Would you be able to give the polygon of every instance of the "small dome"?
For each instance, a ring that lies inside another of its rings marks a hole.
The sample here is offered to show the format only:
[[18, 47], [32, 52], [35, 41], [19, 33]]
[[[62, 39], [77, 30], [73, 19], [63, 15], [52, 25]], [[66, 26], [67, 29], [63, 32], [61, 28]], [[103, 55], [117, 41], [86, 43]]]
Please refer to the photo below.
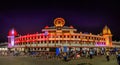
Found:
[[49, 26], [45, 26], [45, 28], [49, 28]]
[[111, 34], [110, 28], [107, 26], [106, 25], [103, 29], [103, 35], [106, 34]]
[[70, 28], [74, 28], [71, 24]]
[[11, 36], [17, 36], [17, 32], [16, 31], [13, 27], [9, 32], [8, 35]]

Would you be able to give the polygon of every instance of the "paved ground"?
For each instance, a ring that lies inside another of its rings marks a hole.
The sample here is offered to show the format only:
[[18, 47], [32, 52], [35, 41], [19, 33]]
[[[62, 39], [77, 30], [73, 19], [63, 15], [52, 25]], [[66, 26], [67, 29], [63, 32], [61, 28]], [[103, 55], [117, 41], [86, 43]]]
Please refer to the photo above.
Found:
[[93, 57], [95, 58], [91, 60], [92, 59], [80, 58], [82, 59], [73, 60], [66, 62], [65, 62], [61, 60], [54, 60], [56, 59], [52, 60], [54, 59], [49, 60], [45, 60], [44, 58], [44, 60], [39, 58], [29, 57], [18, 57], [6, 56], [2, 57], [4, 56], [0, 56], [0, 65], [83, 65], [80, 63], [89, 63], [93, 65], [117, 65], [117, 63], [116, 58], [112, 56], [111, 58], [110, 56], [110, 60], [111, 61], [107, 62], [104, 56]]

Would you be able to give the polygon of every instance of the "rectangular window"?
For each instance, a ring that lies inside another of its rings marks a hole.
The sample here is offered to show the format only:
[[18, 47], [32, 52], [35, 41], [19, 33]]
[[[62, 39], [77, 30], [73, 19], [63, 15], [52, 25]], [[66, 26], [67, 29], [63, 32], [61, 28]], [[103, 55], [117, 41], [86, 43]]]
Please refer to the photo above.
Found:
[[64, 38], [66, 38], [66, 35], [64, 35]]
[[67, 35], [67, 38], [69, 38], [69, 35]]
[[40, 37], [43, 38], [43, 36]]
[[41, 41], [41, 45], [43, 42], [44, 41]]
[[60, 38], [62, 38], [62, 35], [60, 35]]
[[73, 38], [73, 36], [70, 37]]
[[56, 43], [58, 43], [58, 40], [56, 40]]

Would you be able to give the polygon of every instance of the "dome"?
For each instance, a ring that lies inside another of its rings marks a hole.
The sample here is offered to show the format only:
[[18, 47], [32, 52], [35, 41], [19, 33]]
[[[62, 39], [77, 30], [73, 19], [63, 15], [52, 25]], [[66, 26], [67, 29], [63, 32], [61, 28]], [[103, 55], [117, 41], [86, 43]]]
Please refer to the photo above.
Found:
[[49, 28], [49, 26], [45, 26], [45, 28]]
[[103, 29], [103, 35], [106, 34], [110, 34], [111, 36], [111, 32], [108, 26], [105, 26]]
[[13, 27], [9, 32], [8, 35], [11, 36], [17, 36], [17, 32], [16, 31]]
[[71, 24], [70, 28], [74, 28]]

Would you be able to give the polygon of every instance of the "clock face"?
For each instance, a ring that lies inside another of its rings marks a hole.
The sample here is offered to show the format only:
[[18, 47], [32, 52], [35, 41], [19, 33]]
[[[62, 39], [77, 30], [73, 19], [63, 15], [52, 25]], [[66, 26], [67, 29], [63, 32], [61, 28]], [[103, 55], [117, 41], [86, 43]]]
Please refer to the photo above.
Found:
[[63, 26], [65, 23], [64, 19], [62, 18], [56, 18], [54, 21], [54, 25], [57, 27], [63, 27]]

